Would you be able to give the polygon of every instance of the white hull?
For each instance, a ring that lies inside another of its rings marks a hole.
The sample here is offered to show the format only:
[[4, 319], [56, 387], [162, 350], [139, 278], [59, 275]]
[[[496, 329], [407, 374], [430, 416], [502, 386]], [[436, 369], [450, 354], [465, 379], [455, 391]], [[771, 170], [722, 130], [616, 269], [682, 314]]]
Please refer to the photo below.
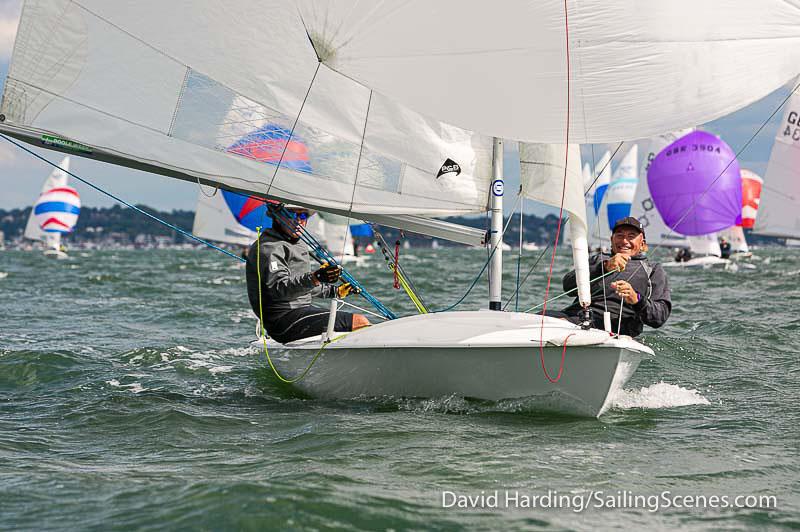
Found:
[[705, 269], [714, 268], [723, 268], [727, 267], [731, 264], [730, 260], [714, 256], [705, 256], [701, 257], [693, 258], [691, 260], [682, 262], [673, 261], [661, 263], [663, 267], [672, 268], [701, 268]]
[[68, 257], [67, 253], [63, 251], [55, 249], [44, 249], [43, 253], [45, 257], [59, 259], [67, 259]]
[[[391, 396], [396, 397], [439, 397], [453, 395], [495, 401], [507, 399], [524, 400], [526, 405], [538, 409], [591, 417], [599, 416], [609, 408], [612, 395], [620, 389], [635, 371], [641, 359], [652, 355], [653, 351], [628, 337], [614, 338], [600, 330], [585, 331], [563, 320], [545, 318], [542, 332], [540, 316], [531, 314], [476, 311], [413, 316], [387, 322], [349, 334], [327, 346], [307, 375], [294, 386], [313, 396], [332, 399]], [[269, 342], [273, 362], [285, 377], [294, 378], [305, 369], [322, 345], [318, 337], [285, 345]], [[564, 341], [567, 345], [563, 374], [559, 381], [552, 384], [545, 376], [540, 363], [539, 334], [544, 336], [544, 359], [551, 378], [558, 374]]]

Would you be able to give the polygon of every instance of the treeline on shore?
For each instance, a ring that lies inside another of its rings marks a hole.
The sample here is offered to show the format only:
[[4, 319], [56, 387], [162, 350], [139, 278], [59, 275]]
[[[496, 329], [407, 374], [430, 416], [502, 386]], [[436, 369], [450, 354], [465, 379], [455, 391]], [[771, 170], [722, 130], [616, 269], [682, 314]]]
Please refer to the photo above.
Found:
[[[172, 229], [122, 205], [117, 204], [112, 207], [83, 207], [74, 234], [70, 235], [70, 240], [99, 240], [111, 234], [120, 235], [132, 240], [141, 235], [172, 237], [176, 244], [188, 240]], [[552, 242], [558, 222], [558, 217], [551, 214], [541, 217], [527, 213], [523, 218], [522, 229], [523, 241], [544, 245]], [[6, 240], [21, 237], [32, 207], [27, 207], [23, 209], [0, 210], [0, 231], [4, 232]], [[159, 211], [143, 205], [136, 206], [186, 231], [191, 231], [195, 211], [185, 210]], [[443, 219], [449, 222], [481, 229], [488, 229], [488, 216], [452, 217]], [[520, 227], [519, 215], [515, 215], [509, 224], [504, 237], [505, 242], [512, 244], [519, 243]], [[411, 233], [405, 233], [404, 239], [416, 247], [430, 247], [432, 238]], [[748, 234], [748, 242], [755, 244], [781, 243], [778, 239]], [[381, 233], [388, 242], [393, 242], [399, 237], [399, 230], [387, 227], [380, 227]], [[452, 245], [443, 240], [440, 245]]]

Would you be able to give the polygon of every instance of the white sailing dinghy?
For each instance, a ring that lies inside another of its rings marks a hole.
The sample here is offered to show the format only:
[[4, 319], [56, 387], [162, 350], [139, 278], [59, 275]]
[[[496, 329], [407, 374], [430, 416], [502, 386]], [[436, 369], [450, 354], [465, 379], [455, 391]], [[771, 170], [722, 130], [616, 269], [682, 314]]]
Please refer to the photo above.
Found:
[[29, 215], [24, 232], [24, 238], [43, 243], [43, 256], [65, 260], [68, 256], [62, 242], [62, 235], [69, 233], [74, 229], [80, 212], [81, 202], [77, 191], [73, 188], [68, 186], [69, 155], [60, 162], [60, 168], [55, 168], [44, 183], [39, 197], [33, 206]]
[[[484, 233], [439, 221], [434, 217], [492, 212], [491, 242], [495, 248], [501, 241], [503, 183], [501, 143], [488, 135], [535, 143], [600, 143], [645, 137], [713, 119], [761, 98], [797, 74], [800, 63], [800, 7], [778, 0], [695, 3], [687, 0], [654, 3], [646, 15], [602, 0], [585, 0], [580, 3], [507, 1], [500, 10], [492, 3], [447, 0], [433, 4], [386, 2], [364, 8], [357, 0], [239, 1], [235, 8], [209, 0], [120, 3], [97, 0], [28, 0], [24, 8], [0, 111], [0, 131], [31, 143], [178, 178], [285, 201], [467, 244], [482, 244]], [[491, 257], [490, 310], [404, 316], [351, 334], [328, 345], [299, 386], [314, 395], [337, 397], [368, 395], [434, 396], [449, 393], [489, 399], [535, 397], [557, 410], [595, 416], [609, 408], [610, 398], [651, 350], [638, 342], [536, 315], [501, 312], [501, 249]], [[531, 172], [525, 196], [562, 205], [571, 215], [570, 230], [581, 301], [588, 305], [589, 288], [585, 215], [579, 164], [572, 156], [566, 179], [557, 172]], [[323, 347], [318, 338], [287, 346], [277, 366], [291, 378]], [[547, 378], [537, 359], [553, 374], [566, 354], [562, 378]]]
[[[782, 120], [777, 130], [766, 172], [759, 205], [759, 213], [754, 226], [753, 232], [761, 235], [785, 238], [787, 246], [797, 247], [800, 236], [800, 94], [794, 92], [786, 103]], [[790, 89], [794, 89], [800, 81], [800, 77], [789, 84]]]

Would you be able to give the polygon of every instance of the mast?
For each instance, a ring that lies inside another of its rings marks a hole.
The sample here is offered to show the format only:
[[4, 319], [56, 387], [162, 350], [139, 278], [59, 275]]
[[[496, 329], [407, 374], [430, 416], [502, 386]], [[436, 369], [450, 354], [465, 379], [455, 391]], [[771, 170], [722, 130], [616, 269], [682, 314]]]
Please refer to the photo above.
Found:
[[489, 273], [489, 286], [490, 290], [489, 305], [490, 310], [501, 310], [502, 294], [502, 242], [503, 220], [503, 195], [504, 191], [503, 172], [503, 143], [501, 138], [494, 138], [493, 145], [493, 170], [490, 203], [491, 218], [490, 241], [492, 254]]

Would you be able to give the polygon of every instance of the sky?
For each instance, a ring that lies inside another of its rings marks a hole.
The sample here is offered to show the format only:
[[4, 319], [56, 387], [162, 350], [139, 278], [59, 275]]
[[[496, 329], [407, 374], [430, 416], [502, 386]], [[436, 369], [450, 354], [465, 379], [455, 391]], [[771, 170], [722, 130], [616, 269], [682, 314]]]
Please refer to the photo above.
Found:
[[[78, 157], [72, 157], [70, 170], [130, 203], [147, 205], [160, 210], [186, 209], [194, 210], [198, 192], [196, 184], [123, 168]], [[0, 209], [25, 208], [33, 203], [52, 167], [0, 138]], [[759, 101], [735, 113], [707, 124], [703, 128], [722, 137], [736, 152], [750, 139], [788, 94], [789, 88], [783, 87]], [[21, 0], [0, 0], [0, 88], [4, 87], [21, 8]], [[779, 110], [739, 157], [741, 167], [750, 169], [763, 176], [781, 114]], [[516, 142], [505, 142], [505, 170], [506, 192], [517, 191], [519, 184], [518, 148]], [[74, 187], [78, 189], [84, 206], [101, 207], [113, 206], [115, 201], [83, 184], [72, 181]], [[526, 211], [541, 215], [555, 211], [551, 208], [536, 205], [528, 200]], [[57, 163], [64, 157], [61, 153], [31, 148], [45, 158]], [[515, 195], [508, 193], [505, 200], [506, 215], [513, 206]], [[599, 158], [608, 146], [594, 145], [594, 156]], [[590, 146], [582, 146], [584, 160], [592, 160]], [[624, 146], [613, 161], [619, 162], [626, 150]]]

